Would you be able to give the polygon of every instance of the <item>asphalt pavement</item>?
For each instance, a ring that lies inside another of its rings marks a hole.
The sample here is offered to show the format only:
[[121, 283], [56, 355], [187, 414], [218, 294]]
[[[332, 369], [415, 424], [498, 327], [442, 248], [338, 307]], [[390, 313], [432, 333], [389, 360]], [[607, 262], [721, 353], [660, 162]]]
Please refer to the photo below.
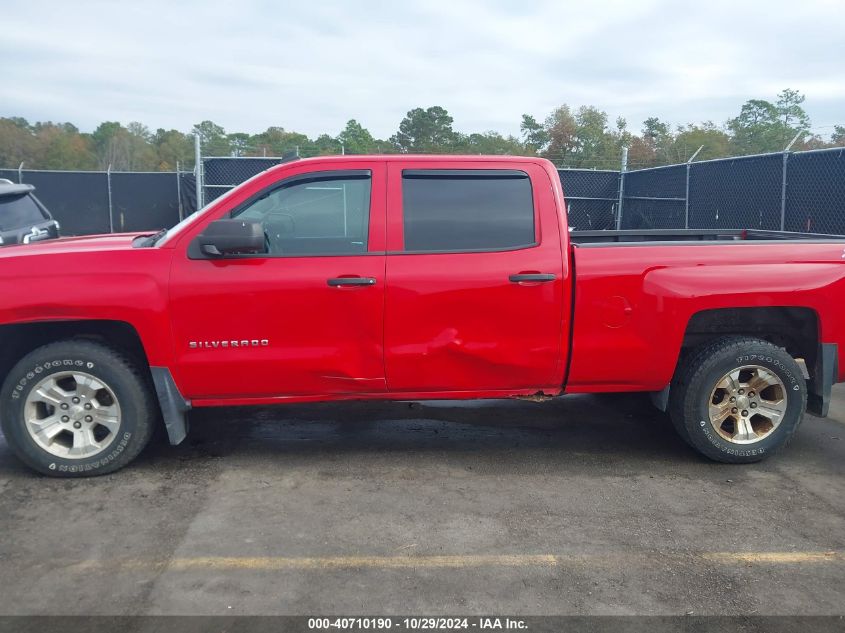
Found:
[[845, 385], [839, 385], [829, 419], [807, 418], [789, 448], [769, 461], [747, 467], [709, 463], [682, 444], [667, 419], [638, 396], [574, 396], [547, 402], [343, 403], [194, 411], [188, 440], [176, 448], [159, 441], [124, 471], [94, 479], [62, 480], [37, 476], [18, 463], [0, 438], [0, 614], [226, 614], [747, 614], [843, 614], [845, 599]]

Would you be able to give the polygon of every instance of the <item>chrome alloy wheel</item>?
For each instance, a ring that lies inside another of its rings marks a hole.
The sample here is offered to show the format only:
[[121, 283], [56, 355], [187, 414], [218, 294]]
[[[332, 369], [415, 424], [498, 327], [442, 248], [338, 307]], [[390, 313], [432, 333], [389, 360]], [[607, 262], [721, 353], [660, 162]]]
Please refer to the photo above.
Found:
[[765, 368], [754, 364], [737, 368], [724, 375], [716, 384], [711, 394], [709, 408], [709, 416], [712, 427], [723, 439], [736, 444], [750, 444], [761, 441], [773, 433], [785, 416], [787, 404], [787, 391], [784, 384], [776, 374]]
[[33, 387], [26, 399], [24, 406], [25, 424], [31, 438], [44, 450], [55, 456], [68, 459], [79, 459], [93, 456], [105, 450], [115, 439], [121, 424], [120, 406], [111, 387], [100, 379], [82, 371], [66, 371], [47, 376]]

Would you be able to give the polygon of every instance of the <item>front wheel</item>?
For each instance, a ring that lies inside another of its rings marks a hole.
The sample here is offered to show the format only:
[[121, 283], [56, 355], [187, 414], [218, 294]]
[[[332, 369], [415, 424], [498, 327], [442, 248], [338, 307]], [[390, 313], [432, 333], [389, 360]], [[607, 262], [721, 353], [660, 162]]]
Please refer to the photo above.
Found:
[[715, 341], [690, 356], [681, 366], [670, 392], [670, 415], [678, 432], [688, 444], [710, 459], [727, 463], [750, 463], [765, 459], [787, 444], [799, 426], [805, 409], [807, 396], [806, 384], [797, 362], [783, 349], [761, 339], [746, 337], [730, 337]]
[[158, 411], [149, 384], [138, 365], [111, 348], [90, 341], [70, 340], [46, 345], [33, 351], [18, 362], [8, 375], [0, 393], [0, 422], [8, 444], [22, 461], [37, 471], [51, 476], [76, 477], [110, 473], [126, 465], [139, 454], [149, 440]]

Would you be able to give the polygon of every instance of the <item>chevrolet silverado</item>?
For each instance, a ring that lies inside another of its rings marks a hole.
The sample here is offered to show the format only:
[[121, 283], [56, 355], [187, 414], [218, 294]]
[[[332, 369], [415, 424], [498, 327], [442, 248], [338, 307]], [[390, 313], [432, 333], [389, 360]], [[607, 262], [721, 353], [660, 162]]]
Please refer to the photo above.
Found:
[[0, 249], [0, 421], [9, 445], [22, 461], [43, 474], [72, 477], [113, 472], [137, 456], [160, 423], [174, 445], [186, 438], [188, 410], [199, 407], [359, 399], [399, 400], [548, 397], [574, 393], [648, 392], [688, 444], [709, 459], [735, 463], [757, 462], [783, 447], [795, 433], [806, 411], [826, 416], [832, 383], [845, 380], [841, 355], [845, 338], [845, 241], [836, 238], [747, 231], [569, 232], [560, 178], [550, 162], [536, 158], [402, 155], [325, 157], [285, 163], [259, 174], [170, 229], [153, 234], [115, 234], [61, 239]]

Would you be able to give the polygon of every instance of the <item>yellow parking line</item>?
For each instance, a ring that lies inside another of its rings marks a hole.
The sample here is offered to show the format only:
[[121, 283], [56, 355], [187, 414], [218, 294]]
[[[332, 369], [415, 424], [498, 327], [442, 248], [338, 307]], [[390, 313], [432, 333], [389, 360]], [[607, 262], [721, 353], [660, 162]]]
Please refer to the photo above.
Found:
[[820, 563], [845, 561], [845, 553], [833, 551], [822, 552], [810, 551], [798, 552], [725, 552], [704, 554], [703, 557], [714, 562], [727, 563], [737, 562], [754, 563], [789, 564], [800, 563]]
[[728, 565], [741, 563], [752, 564], [808, 564], [845, 562], [845, 552], [833, 551], [799, 551], [795, 552], [709, 552], [693, 554], [673, 553], [669, 552], [651, 555], [637, 553], [611, 552], [600, 554], [567, 555], [545, 554], [475, 555], [365, 556], [289, 557], [184, 557], [165, 560], [133, 559], [113, 559], [80, 561], [67, 566], [71, 569], [82, 570], [109, 568], [114, 569], [165, 569], [175, 571], [202, 570], [320, 570], [337, 569], [456, 569], [486, 567], [555, 567], [569, 564], [600, 565], [648, 565], [652, 557], [665, 561], [673, 556], [684, 562], [697, 559], [712, 563]]
[[297, 558], [285, 557], [216, 557], [178, 558], [171, 561], [167, 567], [171, 569], [244, 569], [267, 570], [290, 569], [398, 568], [462, 568], [486, 566], [518, 567], [523, 566], [555, 566], [558, 562], [558, 557], [551, 555], [436, 555], [434, 556], [349, 556], [327, 557], [301, 557]]

